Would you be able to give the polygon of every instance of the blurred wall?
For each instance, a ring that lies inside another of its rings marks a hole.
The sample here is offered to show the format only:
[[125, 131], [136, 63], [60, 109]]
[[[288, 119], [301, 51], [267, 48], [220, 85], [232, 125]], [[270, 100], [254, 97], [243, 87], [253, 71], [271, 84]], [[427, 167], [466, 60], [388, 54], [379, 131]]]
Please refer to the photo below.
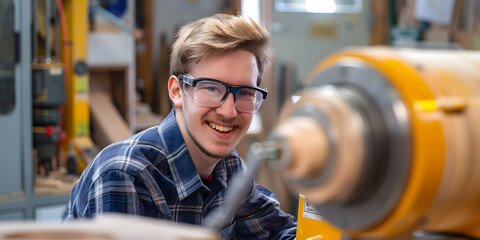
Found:
[[159, 1], [153, 1], [154, 5], [153, 20], [154, 20], [153, 27], [153, 36], [154, 64], [159, 65], [160, 38], [161, 34], [166, 34], [166, 39], [169, 43], [173, 42], [174, 36], [178, 27], [188, 22], [191, 22], [201, 18], [222, 12], [225, 4], [225, 0], [163, 0]]
[[370, 39], [370, 23], [371, 19], [370, 4], [370, 0], [364, 0], [361, 13], [355, 14], [319, 13], [295, 12], [277, 12], [272, 4], [272, 22], [271, 26], [272, 36], [272, 42], [275, 53], [276, 71], [276, 79], [281, 78], [281, 64], [289, 63], [295, 70], [293, 77], [295, 82], [298, 83], [302, 81], [320, 60], [333, 53], [347, 46], [360, 46], [369, 45]]

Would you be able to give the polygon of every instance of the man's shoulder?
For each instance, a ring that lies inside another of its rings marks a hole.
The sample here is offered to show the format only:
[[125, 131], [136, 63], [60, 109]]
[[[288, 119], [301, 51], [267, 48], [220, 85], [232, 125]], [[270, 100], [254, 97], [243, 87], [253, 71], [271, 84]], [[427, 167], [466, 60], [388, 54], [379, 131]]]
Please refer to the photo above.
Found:
[[112, 170], [123, 171], [128, 173], [134, 175], [146, 168], [153, 165], [157, 165], [161, 162], [166, 160], [167, 154], [158, 137], [156, 127], [152, 127], [152, 128], [145, 130], [126, 139], [114, 143], [104, 148], [94, 159], [91, 167], [94, 168], [96, 173], [99, 174]]

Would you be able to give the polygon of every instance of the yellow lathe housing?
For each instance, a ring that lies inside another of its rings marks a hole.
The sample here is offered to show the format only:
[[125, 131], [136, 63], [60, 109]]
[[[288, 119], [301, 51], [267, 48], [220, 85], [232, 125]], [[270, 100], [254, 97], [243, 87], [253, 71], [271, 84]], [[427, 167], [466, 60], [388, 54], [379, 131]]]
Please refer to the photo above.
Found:
[[80, 172], [86, 167], [92, 156], [96, 151], [90, 135], [90, 99], [89, 91], [90, 82], [88, 73], [87, 58], [88, 13], [88, 6], [89, 2], [86, 0], [63, 0], [68, 28], [70, 45], [68, 49], [69, 53], [64, 53], [64, 58], [68, 57], [70, 59], [63, 60], [68, 63], [66, 67], [68, 68], [67, 75], [68, 82], [66, 90], [67, 94], [67, 102], [65, 106], [64, 128], [67, 136], [67, 140], [64, 145], [65, 152], [70, 152], [73, 145], [77, 156], [84, 161], [77, 161], [78, 169]]
[[307, 239], [310, 240], [341, 240], [341, 231], [333, 226], [325, 220], [323, 216], [314, 208], [310, 201], [300, 194], [299, 199], [297, 226], [296, 239], [303, 240]]
[[[452, 50], [400, 49], [385, 47], [347, 48], [327, 58], [315, 68], [305, 82], [307, 88], [298, 94], [300, 98], [297, 102], [287, 104], [282, 110], [279, 123], [270, 137], [283, 143], [282, 159], [272, 165], [284, 172], [290, 187], [305, 196], [328, 222], [341, 230], [343, 236], [357, 239], [386, 239], [411, 235], [415, 233], [480, 237], [480, 52]], [[322, 235], [321, 228], [317, 234]]]

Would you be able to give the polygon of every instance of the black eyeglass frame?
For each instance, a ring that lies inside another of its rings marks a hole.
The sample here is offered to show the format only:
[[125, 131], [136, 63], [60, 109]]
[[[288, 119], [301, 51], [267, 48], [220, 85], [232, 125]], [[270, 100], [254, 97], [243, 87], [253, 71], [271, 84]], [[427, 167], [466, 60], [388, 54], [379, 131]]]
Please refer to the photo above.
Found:
[[241, 85], [232, 85], [216, 79], [208, 78], [194, 78], [192, 75], [188, 74], [179, 74], [177, 77], [189, 85], [193, 87], [196, 87], [197, 83], [201, 81], [210, 81], [222, 84], [222, 85], [226, 86], [227, 90], [225, 94], [222, 98], [222, 103], [226, 97], [231, 91], [235, 97], [235, 94], [242, 88], [247, 88], [257, 90], [261, 93], [262, 93], [262, 100], [266, 99], [268, 93], [267, 88], [262, 89], [257, 87]]
[[195, 88], [197, 84], [202, 81], [208, 81], [218, 83], [226, 87], [226, 91], [224, 95], [221, 99], [220, 103], [218, 106], [222, 104], [229, 93], [233, 93], [234, 100], [236, 103], [236, 95], [239, 90], [243, 88], [246, 88], [256, 90], [262, 94], [262, 102], [251, 112], [257, 112], [263, 102], [264, 99], [266, 99], [268, 92], [266, 88], [263, 89], [256, 87], [251, 86], [235, 85], [228, 84], [222, 81], [216, 79], [208, 78], [194, 78], [192, 75], [188, 74], [179, 74], [177, 77], [185, 83]]

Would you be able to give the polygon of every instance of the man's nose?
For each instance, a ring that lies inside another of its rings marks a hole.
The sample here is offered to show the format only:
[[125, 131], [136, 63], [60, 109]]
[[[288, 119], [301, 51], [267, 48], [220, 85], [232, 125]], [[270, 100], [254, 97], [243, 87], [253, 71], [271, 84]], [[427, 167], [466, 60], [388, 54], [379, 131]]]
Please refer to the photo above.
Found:
[[223, 116], [228, 119], [234, 118], [236, 117], [238, 113], [235, 106], [235, 101], [233, 93], [228, 93], [228, 94], [221, 105], [220, 106], [216, 108], [216, 113]]

